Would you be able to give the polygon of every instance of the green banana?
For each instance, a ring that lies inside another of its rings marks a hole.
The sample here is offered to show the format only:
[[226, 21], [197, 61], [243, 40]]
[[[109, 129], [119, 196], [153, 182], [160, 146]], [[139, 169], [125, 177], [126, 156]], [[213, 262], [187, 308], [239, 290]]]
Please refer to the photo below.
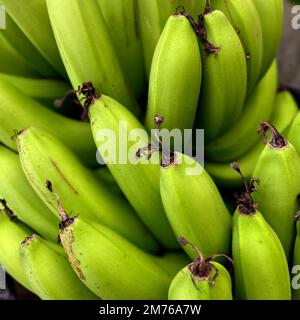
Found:
[[99, 299], [80, 281], [70, 265], [64, 251], [60, 246], [50, 243], [36, 235], [31, 235], [23, 241], [19, 250], [21, 263], [25, 274], [31, 286], [39, 297], [44, 300], [95, 300]]
[[[171, 162], [167, 167], [161, 166], [160, 175], [160, 188], [161, 196], [165, 211], [171, 225], [177, 237], [183, 235], [184, 237], [189, 238], [207, 257], [216, 252], [228, 254], [231, 241], [231, 217], [213, 181], [200, 164], [185, 155], [175, 153], [174, 162]], [[184, 247], [187, 253], [192, 259], [195, 258], [195, 252], [189, 247]], [[189, 174], [188, 170], [193, 170], [194, 172]]]
[[[136, 153], [139, 148], [143, 147], [149, 143], [149, 138], [144, 128], [140, 123], [128, 110], [115, 100], [102, 94], [100, 97], [92, 97], [92, 102], [89, 108], [89, 116], [94, 139], [100, 153], [105, 156], [107, 143], [104, 143], [102, 135], [108, 131], [112, 132], [115, 137], [115, 142], [109, 141], [109, 146], [110, 150], [113, 142], [113, 152], [108, 152], [106, 159], [107, 166], [110, 171], [128, 200], [139, 215], [142, 220], [149, 229], [164, 246], [170, 249], [177, 248], [177, 244], [176, 239], [165, 215], [159, 192], [159, 161], [158, 156], [156, 163], [143, 159], [137, 160]], [[140, 140], [134, 134], [144, 133]], [[119, 154], [123, 159], [119, 162]], [[131, 138], [127, 139], [129, 133]], [[118, 160], [114, 157], [117, 154]]]
[[89, 0], [85, 1], [83, 6], [81, 0], [47, 0], [48, 11], [55, 38], [61, 55], [69, 77], [73, 87], [76, 88], [84, 82], [92, 81], [97, 91], [110, 95], [119, 101], [136, 114], [139, 114], [140, 109], [128, 87], [120, 66], [109, 32], [97, 1], [93, 0]]
[[14, 150], [17, 150], [15, 141], [12, 138], [15, 132], [32, 125], [43, 129], [52, 134], [59, 139], [75, 152], [78, 157], [85, 163], [90, 165], [95, 163], [95, 158], [96, 150], [88, 124], [69, 119], [51, 111], [41, 105], [29, 97], [19, 90], [8, 81], [0, 78], [0, 141], [5, 145]]
[[20, 221], [11, 221], [7, 214], [6, 209], [0, 206], [0, 265], [15, 279], [26, 288], [31, 291], [33, 291], [24, 273], [24, 271], [21, 265], [21, 261], [19, 253], [19, 249], [20, 245], [24, 238], [28, 236], [34, 232], [26, 226]]
[[[31, 0], [26, 2], [26, 6], [24, 3], [17, 0], [1, 0], [9, 15], [44, 58], [57, 72], [59, 74], [65, 77], [66, 75], [65, 71], [53, 34], [47, 11], [46, 0]], [[35, 62], [31, 56], [31, 59]]]
[[78, 160], [74, 154], [56, 139], [45, 132], [34, 127], [32, 127], [21, 132], [17, 137], [17, 141], [21, 163], [26, 176], [31, 185], [40, 197], [51, 210], [57, 214], [56, 203], [57, 199], [53, 195], [51, 191], [46, 189], [45, 184], [47, 180], [51, 182], [56, 189], [60, 196], [63, 204], [73, 215], [79, 214], [89, 220], [96, 221], [105, 225], [115, 230], [131, 241], [145, 249], [154, 252], [158, 251], [158, 244], [136, 215], [134, 211], [125, 199], [107, 189], [105, 185], [98, 180], [89, 169], [85, 168]]
[[55, 241], [58, 234], [57, 229], [59, 221], [51, 211], [45, 206], [32, 189], [23, 173], [23, 171], [17, 154], [2, 146], [0, 146], [0, 165], [1, 169], [0, 174], [0, 198], [6, 201], [8, 207], [12, 210], [19, 220], [25, 223], [38, 233], [47, 239]]
[[287, 139], [295, 148], [299, 156], [300, 156], [300, 134], [299, 136], [300, 130], [300, 113], [298, 113], [290, 127], [290, 128], [287, 135]]
[[188, 19], [182, 14], [177, 14], [169, 17], [157, 44], [152, 61], [149, 84], [148, 103], [145, 125], [149, 132], [153, 126], [153, 118], [155, 114], [163, 114], [165, 118], [163, 127], [170, 130], [177, 129], [183, 130], [193, 128], [200, 90], [201, 82], [201, 60], [197, 37]]
[[116, 0], [112, 1], [108, 0], [98, 0], [98, 2], [110, 33], [112, 42], [114, 43], [116, 52], [118, 56], [123, 72], [127, 77], [130, 87], [137, 99], [141, 99], [144, 95], [146, 87], [146, 78], [141, 41], [138, 28], [137, 5], [137, 0], [129, 0], [125, 1], [121, 0]]
[[[271, 123], [277, 128], [280, 133], [285, 133], [298, 113], [298, 107], [290, 92], [286, 91], [278, 92], [275, 99], [273, 114], [271, 118]], [[233, 188], [235, 189], [242, 186], [242, 182], [238, 175], [230, 168], [230, 163], [223, 163], [205, 162], [205, 168], [219, 186]], [[243, 169], [244, 174], [247, 179], [251, 178], [259, 157], [265, 146], [262, 140], [260, 141], [243, 155], [237, 159], [237, 161]], [[254, 132], [250, 134], [256, 134]]]
[[263, 121], [269, 121], [272, 115], [278, 80], [277, 62], [274, 62], [264, 77], [257, 85], [250, 96], [246, 101], [243, 112], [239, 118], [229, 129], [225, 134], [207, 144], [205, 151], [206, 156], [211, 160], [218, 162], [226, 162], [235, 160], [244, 154], [256, 144], [258, 140], [258, 136], [255, 133], [257, 126]]
[[162, 32], [166, 22], [170, 15], [175, 14], [177, 8], [181, 6], [186, 12], [190, 14], [195, 18], [197, 14], [204, 11], [205, 0], [163, 0], [165, 1], [157, 0], [137, 0], [138, 4], [139, 22], [139, 28], [141, 36], [145, 63], [147, 76], [149, 78], [152, 60], [155, 49], [160, 36]]
[[201, 250], [187, 242], [186, 240], [181, 238], [182, 245], [190, 244], [196, 252], [198, 256], [192, 263], [180, 270], [171, 283], [168, 294], [168, 299], [171, 300], [232, 300], [232, 289], [231, 278], [227, 270], [220, 264], [212, 260], [223, 255], [214, 255], [205, 259]]
[[107, 167], [101, 167], [97, 169], [94, 172], [97, 178], [103, 183], [112, 191], [116, 192], [119, 195], [123, 195], [123, 194], [119, 186], [114, 178], [110, 172]]
[[[297, 272], [296, 277], [298, 273], [298, 278], [297, 285], [299, 285], [299, 275], [300, 257], [300, 217], [299, 213], [296, 217], [297, 236], [296, 237], [294, 249], [293, 264], [294, 266], [298, 266], [297, 268]], [[293, 300], [300, 300], [300, 288], [293, 288]]]
[[[260, 178], [260, 186], [257, 191], [253, 196], [254, 201], [260, 204], [260, 211], [266, 220], [275, 231], [282, 244], [288, 259], [291, 257], [293, 244], [295, 233], [294, 216], [298, 206], [297, 198], [300, 193], [300, 159], [293, 145], [284, 138], [273, 125], [263, 122], [260, 127], [264, 135], [266, 146], [260, 156], [252, 176]], [[267, 133], [270, 129], [273, 138], [268, 142]]]
[[279, 46], [283, 29], [283, 0], [273, 0], [269, 1], [261, 0], [253, 0], [257, 10], [258, 15], [260, 19], [262, 29], [263, 37], [263, 53], [261, 74], [261, 78], [268, 69], [276, 55], [277, 50]]
[[[251, 194], [256, 189], [253, 184], [258, 180], [253, 180], [249, 183], [245, 180], [245, 186], [246, 190], [240, 196], [237, 202], [238, 206], [233, 219], [233, 232], [232, 249], [234, 264], [235, 290], [236, 298], [242, 300], [291, 300], [290, 278], [288, 265], [284, 250], [277, 235], [264, 218], [262, 214], [256, 209], [258, 204], [254, 203]], [[231, 165], [237, 172], [242, 174], [236, 162]], [[273, 195], [274, 200], [277, 196]]]
[[261, 22], [255, 5], [253, 0], [211, 0], [211, 4], [212, 8], [223, 12], [229, 20], [236, 31], [241, 41], [246, 55], [247, 67], [247, 90], [248, 94], [251, 93], [259, 79], [261, 71], [263, 54], [263, 36]]
[[202, 39], [203, 44], [200, 45], [203, 70], [203, 74], [198, 113], [195, 124], [197, 128], [205, 128], [205, 142], [210, 142], [229, 128], [239, 116], [243, 107], [246, 94], [247, 82], [247, 71], [245, 54], [241, 43], [237, 34], [224, 14], [219, 9], [200, 16], [199, 33], [206, 34], [206, 38]]

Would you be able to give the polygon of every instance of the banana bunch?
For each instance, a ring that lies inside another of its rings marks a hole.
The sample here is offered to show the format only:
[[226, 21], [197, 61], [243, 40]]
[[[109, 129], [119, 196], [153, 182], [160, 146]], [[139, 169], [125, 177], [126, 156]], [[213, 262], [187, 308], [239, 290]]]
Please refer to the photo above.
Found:
[[[0, 31], [0, 265], [19, 283], [43, 300], [267, 300], [300, 300], [300, 291], [295, 284], [300, 258], [299, 194], [300, 190], [300, 114], [296, 101], [288, 90], [278, 90], [279, 77], [276, 54], [281, 39], [283, 19], [283, 0], [85, 0], [28, 0], [25, 7], [20, 0], [0, 0], [6, 11], [6, 28]], [[165, 145], [166, 134], [170, 141]]]

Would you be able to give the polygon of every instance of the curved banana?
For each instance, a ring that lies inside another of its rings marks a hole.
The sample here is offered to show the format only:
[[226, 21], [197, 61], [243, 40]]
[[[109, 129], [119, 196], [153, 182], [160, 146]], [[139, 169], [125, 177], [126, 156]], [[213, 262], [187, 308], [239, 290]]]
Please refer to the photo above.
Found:
[[[247, 300], [291, 300], [290, 278], [288, 265], [284, 250], [279, 239], [274, 231], [266, 221], [261, 213], [257, 211], [256, 206], [251, 197], [251, 193], [255, 189], [252, 184], [245, 181], [247, 187], [245, 192], [241, 194], [233, 220], [233, 239], [232, 248], [234, 264], [235, 289], [236, 299]], [[235, 169], [240, 173], [240, 169], [234, 163]]]
[[239, 116], [243, 107], [246, 94], [247, 82], [247, 71], [245, 54], [240, 40], [237, 34], [224, 14], [220, 10], [216, 10], [203, 15], [199, 27], [202, 33], [206, 34], [204, 44], [200, 44], [203, 70], [203, 74], [198, 113], [195, 124], [197, 128], [205, 128], [205, 141], [210, 142], [229, 128]]
[[194, 30], [186, 17], [182, 14], [179, 14], [170, 16], [161, 35], [155, 50], [152, 62], [149, 82], [148, 103], [145, 125], [149, 132], [153, 126], [153, 117], [157, 114], [162, 114], [165, 119], [162, 127], [170, 130], [177, 129], [183, 130], [193, 128], [199, 96], [201, 83], [201, 60], [197, 37]]
[[[299, 214], [296, 218], [296, 222], [297, 234], [295, 242], [294, 251], [293, 262], [293, 266], [297, 266], [297, 273], [296, 275], [300, 275], [299, 274], [300, 258], [300, 216]], [[293, 288], [293, 300], [300, 300], [300, 288]], [[298, 281], [297, 283], [299, 286], [299, 280]], [[298, 276], [298, 280], [299, 278], [299, 276]]]
[[137, 0], [129, 0], [125, 1], [121, 0], [97, 0], [100, 7], [107, 25], [108, 29], [122, 68], [124, 75], [126, 75], [130, 86], [136, 98], [140, 99], [144, 96], [146, 87], [146, 78], [141, 39], [138, 28], [137, 5]]
[[0, 141], [5, 145], [14, 150], [17, 150], [15, 141], [12, 138], [15, 132], [31, 126], [36, 126], [47, 131], [59, 139], [75, 152], [78, 157], [86, 164], [94, 164], [96, 151], [89, 125], [81, 122], [69, 119], [51, 111], [41, 105], [29, 97], [19, 90], [8, 81], [0, 78]]
[[209, 143], [205, 148], [205, 153], [208, 158], [216, 162], [226, 162], [235, 160], [244, 154], [256, 144], [259, 138], [255, 133], [258, 126], [262, 121], [269, 121], [272, 115], [278, 82], [278, 77], [277, 64], [274, 60], [274, 62], [267, 73], [254, 89], [251, 95], [246, 101], [243, 112], [239, 118], [229, 129], [225, 134]]
[[17, 137], [17, 141], [20, 159], [24, 171], [30, 184], [48, 207], [57, 214], [56, 198], [45, 186], [46, 181], [50, 181], [57, 192], [68, 212], [72, 212], [72, 216], [79, 214], [89, 220], [96, 221], [105, 225], [111, 228], [139, 246], [147, 250], [154, 252], [158, 251], [158, 244], [136, 215], [134, 211], [125, 199], [110, 191], [94, 176], [92, 172], [81, 164], [73, 153], [57, 140], [45, 132], [34, 127], [32, 127], [21, 132]]
[[61, 55], [69, 77], [73, 87], [76, 88], [84, 82], [92, 81], [97, 91], [110, 95], [119, 101], [136, 114], [140, 114], [140, 109], [128, 87], [120, 66], [117, 55], [104, 19], [97, 1], [93, 0], [89, 0], [85, 1], [83, 6], [81, 0], [47, 0], [48, 11], [55, 38]]
[[[231, 217], [213, 181], [200, 164], [185, 155], [175, 153], [175, 160], [165, 167], [161, 166], [160, 175], [160, 193], [167, 217], [176, 235], [186, 237], [203, 252], [207, 257], [217, 252], [229, 254], [231, 239]], [[189, 246], [185, 246], [186, 253], [193, 259], [195, 258], [195, 252]], [[188, 170], [194, 170], [190, 174]]]
[[[298, 204], [297, 198], [300, 193], [300, 159], [293, 145], [280, 135], [276, 128], [266, 123], [262, 123], [261, 128], [265, 136], [266, 146], [260, 156], [252, 176], [259, 178], [260, 185], [257, 191], [253, 196], [253, 199], [260, 204], [260, 211], [278, 236], [286, 253], [287, 259], [291, 258], [295, 233], [294, 215], [297, 210]], [[267, 143], [267, 133], [270, 129], [273, 138]]]
[[[298, 107], [290, 92], [286, 91], [277, 93], [274, 106], [273, 114], [271, 118], [271, 123], [277, 128], [280, 133], [285, 133], [298, 113]], [[205, 168], [217, 184], [219, 186], [236, 189], [242, 186], [242, 182], [238, 175], [230, 168], [230, 163], [223, 163], [205, 162]], [[260, 141], [243, 155], [237, 159], [237, 161], [243, 169], [243, 173], [247, 179], [251, 178], [259, 157], [265, 146], [262, 140]], [[255, 130], [254, 132], [250, 134], [255, 134]]]
[[25, 223], [38, 233], [47, 239], [55, 241], [58, 234], [57, 228], [58, 228], [59, 221], [55, 216], [42, 202], [32, 189], [23, 173], [23, 171], [17, 154], [2, 146], [0, 146], [0, 165], [1, 169], [0, 174], [0, 199], [5, 200], [7, 205], [17, 217], [21, 221]]
[[19, 251], [20, 253], [22, 267], [30, 285], [41, 299], [46, 300], [96, 300], [100, 299], [92, 293], [79, 279], [71, 267], [65, 254], [64, 250], [60, 246], [50, 243], [36, 235], [31, 235], [23, 240]]
[[228, 18], [239, 37], [243, 46], [246, 57], [247, 65], [247, 94], [251, 93], [259, 79], [261, 74], [262, 61], [263, 55], [263, 36], [261, 22], [255, 5], [253, 0], [211, 0], [211, 4], [212, 8], [222, 11], [226, 16]]
[[148, 78], [149, 78], [152, 60], [155, 49], [158, 41], [166, 22], [170, 15], [174, 14], [176, 10], [180, 6], [184, 8], [186, 12], [190, 14], [195, 18], [198, 14], [204, 12], [205, 0], [166, 0], [162, 1], [158, 0], [137, 0], [138, 4], [139, 22], [139, 27], [142, 41], [144, 58], [145, 62], [146, 70]]
[[[165, 214], [160, 196], [159, 187], [159, 160], [157, 156], [156, 163], [143, 159], [138, 160], [136, 156], [137, 151], [149, 143], [149, 137], [143, 126], [140, 123], [128, 110], [115, 100], [102, 94], [100, 97], [94, 97], [89, 109], [89, 116], [94, 139], [100, 153], [106, 157], [106, 162], [107, 166], [125, 195], [142, 220], [149, 229], [164, 246], [170, 249], [177, 248], [178, 246], [176, 239]], [[105, 147], [109, 146], [108, 155]], [[108, 144], [105, 140], [105, 137], [109, 139]], [[115, 150], [110, 150], [112, 145]], [[128, 134], [131, 136], [127, 139]], [[139, 134], [142, 135], [140, 139]]]
[[[1, 0], [7, 11], [10, 16], [33, 45], [57, 73], [65, 77], [66, 74], [53, 34], [47, 11], [46, 0], [33, 0], [26, 2], [26, 5], [18, 0]], [[31, 58], [34, 63], [36, 62]]]
[[280, 43], [281, 37], [283, 30], [283, 4], [284, 0], [273, 0], [269, 1], [261, 0], [253, 0], [257, 10], [258, 15], [260, 19], [262, 29], [263, 37], [263, 53], [261, 74], [260, 76], [262, 77], [268, 69], [272, 62], [275, 56]]

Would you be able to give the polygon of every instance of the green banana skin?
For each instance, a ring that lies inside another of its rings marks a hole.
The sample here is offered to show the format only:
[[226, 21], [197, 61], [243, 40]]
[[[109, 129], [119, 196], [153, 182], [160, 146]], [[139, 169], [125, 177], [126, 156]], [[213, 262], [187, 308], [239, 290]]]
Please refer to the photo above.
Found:
[[153, 127], [153, 118], [155, 114], [160, 114], [164, 115], [165, 120], [162, 127], [170, 130], [177, 129], [183, 130], [193, 128], [197, 107], [200, 92], [202, 71], [201, 66], [201, 60], [198, 42], [195, 32], [187, 18], [183, 15], [179, 14], [170, 16], [161, 35], [155, 50], [152, 62], [149, 82], [148, 105], [146, 116], [145, 125], [149, 132]]
[[290, 128], [287, 135], [287, 139], [295, 148], [299, 156], [300, 156], [300, 140], [299, 136], [300, 128], [300, 113], [298, 113], [290, 127]]
[[261, 71], [263, 52], [263, 37], [261, 24], [256, 7], [253, 0], [212, 0], [211, 2], [212, 8], [223, 12], [229, 20], [236, 31], [241, 41], [246, 55], [247, 67], [247, 94], [251, 93], [259, 79]]
[[191, 15], [196, 18], [198, 14], [204, 11], [205, 0], [166, 0], [162, 1], [158, 0], [137, 0], [138, 5], [139, 19], [139, 27], [142, 41], [144, 58], [145, 62], [147, 76], [149, 79], [150, 72], [153, 56], [157, 43], [162, 32], [166, 22], [170, 15], [174, 14], [176, 10], [179, 6], [183, 6], [187, 13]]
[[33, 45], [58, 74], [66, 78], [66, 73], [54, 38], [52, 30], [47, 11], [46, 0], [33, 0], [27, 1], [26, 6], [21, 2], [17, 0], [1, 0], [9, 15], [16, 24]]
[[263, 53], [261, 74], [260, 76], [262, 77], [268, 69], [272, 62], [279, 46], [283, 29], [283, 0], [273, 0], [269, 1], [261, 0], [255, 0], [253, 1], [256, 6], [257, 12], [260, 19], [262, 29], [263, 37]]
[[243, 112], [239, 118], [224, 135], [213, 141], [208, 144], [205, 149], [206, 156], [211, 160], [217, 162], [226, 162], [235, 160], [244, 154], [256, 144], [259, 138], [255, 133], [259, 124], [263, 121], [269, 121], [272, 115], [278, 82], [278, 73], [276, 60], [274, 62], [267, 73], [257, 85], [253, 91], [250, 97], [246, 100]]
[[[297, 233], [297, 234], [295, 242], [294, 250], [293, 265], [295, 266], [299, 266], [300, 264], [300, 220], [298, 215], [296, 223]], [[293, 300], [300, 300], [300, 289], [293, 289]], [[295, 277], [295, 274], [294, 275]]]
[[107, 187], [97, 179], [91, 171], [83, 166], [72, 152], [56, 139], [44, 131], [31, 126], [18, 135], [17, 141], [20, 159], [25, 174], [30, 184], [43, 201], [53, 212], [57, 214], [57, 209], [56, 198], [45, 186], [46, 181], [50, 181], [68, 212], [72, 212], [73, 216], [77, 214], [89, 220], [96, 221], [105, 225], [113, 229], [121, 234], [147, 251], [156, 252], [159, 248], [157, 242], [143, 224], [125, 199], [107, 189]]
[[119, 59], [124, 75], [126, 75], [131, 88], [135, 96], [139, 101], [144, 95], [146, 87], [146, 77], [141, 40], [138, 28], [137, 0], [126, 0], [128, 1], [118, 0], [111, 1], [109, 0], [97, 0], [100, 7], [107, 25]]
[[[290, 92], [286, 91], [283, 91], [276, 94], [273, 114], [270, 122], [278, 129], [280, 133], [285, 133], [289, 128], [289, 127], [298, 113], [298, 107]], [[230, 167], [230, 163], [223, 163], [205, 162], [205, 168], [217, 184], [219, 186], [236, 189], [242, 186], [242, 182], [240, 178]], [[245, 154], [238, 158], [238, 162], [243, 169], [243, 173], [247, 180], [251, 178], [259, 157], [265, 146], [265, 145], [261, 139], [254, 147]]]
[[278, 141], [285, 138], [272, 131], [272, 141], [267, 143], [260, 156], [252, 176], [260, 178], [260, 185], [257, 191], [253, 196], [254, 201], [260, 204], [259, 210], [278, 236], [286, 253], [288, 260], [291, 258], [295, 233], [295, 228], [294, 217], [298, 207], [298, 202], [297, 198], [300, 193], [300, 159], [295, 149], [291, 143], [285, 140], [284, 144]]
[[8, 207], [12, 210], [19, 220], [23, 222], [45, 238], [54, 241], [56, 240], [58, 234], [57, 229], [59, 221], [55, 216], [43, 203], [32, 189], [23, 173], [23, 171], [17, 154], [2, 146], [0, 146], [0, 165], [1, 169], [0, 174], [0, 199], [5, 200]]
[[109, 32], [97, 1], [93, 0], [86, 0], [83, 7], [81, 0], [47, 0], [47, 8], [55, 38], [68, 75], [73, 87], [76, 88], [84, 82], [92, 81], [97, 91], [110, 95], [122, 103], [134, 113], [139, 115], [140, 109], [128, 87], [120, 66], [114, 46], [110, 38]]
[[[168, 249], [176, 249], [178, 246], [175, 236], [170, 226], [164, 211], [159, 191], [159, 160], [155, 164], [143, 159], [139, 160], [136, 159], [136, 152], [141, 148], [148, 144], [150, 138], [146, 137], [137, 142], [127, 141], [127, 150], [123, 151], [126, 152], [134, 148], [133, 152], [130, 153], [128, 163], [124, 164], [117, 162], [108, 161], [107, 166], [125, 195], [144, 223], [160, 242]], [[116, 154], [119, 155], [123, 142], [119, 140], [120, 130], [119, 126], [121, 121], [126, 122], [128, 132], [135, 129], [145, 130], [139, 121], [128, 110], [115, 100], [102, 94], [99, 98], [95, 98], [89, 109], [89, 116], [94, 139], [100, 153], [102, 142], [98, 135], [101, 130], [112, 130], [116, 136]]]
[[226, 131], [231, 126], [241, 113], [243, 107], [246, 94], [247, 80], [247, 71], [245, 54], [241, 43], [237, 34], [224, 14], [220, 10], [215, 10], [205, 15], [203, 23], [207, 34], [207, 38], [208, 42], [218, 48], [218, 52], [207, 55], [205, 46], [200, 44], [203, 71], [202, 86], [200, 96], [198, 112], [195, 123], [196, 127], [205, 129], [205, 138], [206, 142], [210, 142]]
[[66, 226], [60, 233], [61, 240], [70, 262], [73, 268], [79, 277], [89, 289], [104, 300], [117, 300], [121, 299], [132, 300], [143, 300], [166, 299], [171, 278], [167, 272], [156, 263], [152, 256], [141, 250], [113, 231], [99, 224], [90, 225], [79, 217], [74, 220], [67, 222]]
[[276, 234], [266, 221], [261, 213], [257, 210], [250, 215], [243, 214], [237, 209], [234, 215], [233, 224], [233, 243], [232, 248], [234, 264], [235, 290], [236, 298], [240, 300], [290, 300], [291, 296], [290, 281], [288, 265], [283, 248]]
[[74, 151], [79, 158], [87, 165], [91, 165], [95, 164], [95, 157], [96, 151], [89, 125], [75, 120], [69, 119], [49, 110], [42, 105], [32, 99], [19, 90], [8, 81], [0, 78], [0, 141], [5, 145], [13, 150], [17, 150], [16, 144], [12, 137], [16, 132], [30, 126], [36, 126], [47, 131], [63, 142], [67, 146]]
[[33, 233], [31, 229], [19, 221], [11, 221], [3, 208], [0, 208], [0, 265], [15, 279], [26, 288], [31, 291], [33, 291], [24, 273], [21, 263], [19, 252], [19, 248], [21, 243], [24, 239], [26, 237]]
[[[175, 162], [165, 168], [161, 166], [160, 175], [160, 188], [161, 196], [167, 217], [177, 237], [182, 235], [198, 247], [203, 252], [204, 256], [209, 256], [217, 252], [228, 254], [230, 250], [231, 240], [231, 216], [226, 207], [216, 186], [213, 181], [204, 169], [198, 163], [187, 156], [182, 154], [176, 153]], [[189, 256], [193, 259], [195, 258], [195, 251], [186, 245], [184, 249]], [[197, 169], [198, 174], [187, 174], [187, 168]], [[215, 236], [211, 237], [212, 233]]]
[[211, 263], [218, 269], [219, 273], [215, 285], [211, 288], [210, 279], [205, 278], [203, 279], [197, 277], [192, 274], [188, 266], [184, 267], [175, 277], [172, 282], [170, 286], [168, 296], [168, 300], [233, 300], [232, 296], [231, 279], [229, 274], [227, 270], [220, 264], [216, 262]]
[[[50, 243], [36, 235], [33, 235], [28, 237], [23, 241], [19, 250], [21, 259], [21, 263], [29, 283], [39, 297], [44, 300], [98, 300], [99, 298], [92, 293], [78, 278], [74, 271], [73, 271], [63, 250], [60, 246]], [[53, 246], [57, 246], [54, 250]]]

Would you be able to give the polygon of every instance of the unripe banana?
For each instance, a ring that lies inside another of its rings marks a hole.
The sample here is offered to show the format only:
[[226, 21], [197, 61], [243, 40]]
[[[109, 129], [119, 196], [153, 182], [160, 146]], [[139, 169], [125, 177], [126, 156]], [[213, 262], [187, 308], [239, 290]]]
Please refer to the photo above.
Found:
[[205, 141], [210, 142], [229, 128], [239, 116], [243, 107], [246, 93], [247, 83], [247, 71], [245, 54], [241, 43], [237, 34], [224, 14], [220, 10], [216, 10], [203, 15], [199, 26], [201, 34], [206, 34], [206, 38], [202, 40], [203, 44], [200, 45], [203, 70], [203, 74], [198, 113], [196, 121], [197, 128], [205, 128]]
[[47, 131], [59, 139], [75, 152], [78, 157], [86, 164], [90, 165], [95, 163], [95, 152], [96, 150], [88, 124], [66, 118], [51, 111], [41, 105], [26, 95], [6, 80], [0, 78], [0, 141], [5, 145], [14, 150], [17, 150], [16, 143], [12, 138], [15, 132], [31, 126], [36, 126]]
[[247, 65], [247, 90], [248, 94], [251, 93], [259, 79], [261, 74], [262, 61], [263, 55], [263, 36], [261, 22], [255, 5], [253, 0], [211, 0], [211, 5], [213, 9], [217, 9], [223, 12], [229, 20], [239, 37], [243, 46], [246, 57]]
[[139, 114], [140, 110], [133, 96], [127, 86], [126, 80], [123, 75], [122, 71], [103, 16], [96, 0], [86, 0], [83, 5], [81, 0], [46, 0], [51, 23], [57, 44], [73, 88], [76, 88], [84, 82], [92, 81], [97, 90], [113, 97], [122, 103], [134, 113]]
[[[293, 276], [299, 274], [300, 258], [300, 215], [298, 214], [296, 218], [297, 235], [296, 237], [294, 249], [293, 264], [293, 266], [297, 266], [297, 274], [293, 274]], [[293, 300], [300, 300], [300, 288], [294, 288], [293, 293]], [[299, 285], [299, 281], [298, 279], [297, 285]]]
[[177, 14], [169, 17], [157, 44], [152, 61], [149, 84], [148, 103], [145, 125], [149, 132], [153, 126], [153, 118], [155, 114], [164, 114], [165, 120], [162, 126], [170, 130], [177, 129], [183, 130], [193, 128], [200, 90], [201, 82], [201, 60], [197, 37], [188, 19], [182, 14]]
[[283, 29], [283, 0], [273, 0], [269, 1], [261, 0], [253, 0], [256, 7], [261, 24], [263, 36], [263, 53], [261, 74], [261, 78], [268, 69], [276, 55], [277, 50], [279, 46]]
[[158, 0], [138, 0], [139, 26], [143, 47], [144, 58], [146, 67], [147, 75], [149, 78], [153, 55], [158, 41], [166, 22], [170, 15], [175, 14], [177, 8], [181, 6], [183, 8], [191, 15], [195, 18], [199, 13], [204, 11], [205, 0], [166, 0], [162, 1]]
[[100, 7], [107, 25], [108, 29], [122, 68], [123, 72], [127, 77], [130, 87], [138, 100], [142, 98], [145, 92], [146, 86], [146, 78], [141, 39], [138, 28], [137, 5], [137, 0], [129, 0], [125, 1], [121, 0], [97, 0]]
[[[284, 250], [277, 235], [257, 209], [252, 199], [251, 194], [256, 189], [252, 184], [257, 180], [252, 180], [249, 185], [245, 180], [246, 191], [242, 193], [238, 201], [238, 205], [233, 220], [233, 238], [232, 249], [234, 264], [235, 290], [236, 298], [243, 300], [291, 300], [290, 278], [288, 265]], [[239, 167], [234, 162], [233, 167], [240, 173]], [[275, 185], [277, 180], [272, 180]]]
[[190, 244], [199, 256], [194, 261], [180, 271], [173, 280], [169, 288], [168, 299], [171, 300], [232, 300], [232, 289], [231, 278], [227, 270], [220, 264], [212, 260], [224, 255], [217, 254], [205, 259], [200, 249], [189, 243], [181, 237], [180, 239], [183, 245]]
[[45, 238], [50, 240], [55, 241], [58, 234], [57, 229], [59, 221], [55, 216], [43, 203], [32, 189], [23, 173], [23, 171], [17, 154], [2, 146], [0, 146], [0, 165], [1, 169], [0, 174], [0, 201], [5, 200], [7, 205], [17, 217], [19, 220], [23, 222]]
[[61, 75], [65, 77], [66, 74], [53, 34], [47, 11], [46, 0], [31, 0], [26, 2], [25, 6], [23, 2], [16, 0], [1, 0], [10, 16], [35, 47], [54, 69]]
[[256, 144], [259, 138], [255, 133], [258, 126], [262, 121], [269, 121], [272, 115], [278, 82], [278, 74], [276, 60], [274, 62], [264, 77], [255, 87], [251, 95], [246, 101], [243, 112], [239, 118], [229, 129], [225, 134], [209, 143], [205, 148], [205, 152], [208, 158], [216, 162], [226, 162], [235, 160], [244, 154]]
[[[92, 102], [89, 108], [89, 115], [94, 139], [100, 153], [105, 154], [107, 145], [103, 139], [107, 131], [112, 132], [115, 137], [115, 141], [110, 143], [114, 143], [114, 148], [113, 152], [108, 152], [106, 163], [110, 171], [128, 200], [139, 215], [142, 220], [149, 229], [164, 246], [170, 249], [177, 248], [177, 242], [164, 211], [159, 192], [159, 159], [156, 163], [142, 159], [138, 160], [136, 156], [138, 149], [148, 144], [150, 140], [143, 127], [140, 123], [128, 110], [115, 100], [102, 94], [100, 97], [93, 97]], [[144, 133], [140, 141], [137, 142], [137, 137], [133, 135], [140, 132]], [[119, 160], [120, 154], [123, 159]], [[129, 133], [131, 138], [127, 139]], [[115, 154], [119, 158], [114, 158]]]
[[[260, 178], [260, 185], [257, 191], [253, 196], [254, 201], [260, 204], [259, 210], [278, 236], [286, 253], [287, 259], [291, 258], [295, 233], [294, 215], [297, 210], [298, 204], [297, 198], [300, 193], [300, 159], [295, 149], [291, 143], [286, 140], [279, 133], [276, 128], [266, 123], [261, 123], [261, 129], [264, 133], [266, 146], [260, 156], [252, 176]], [[273, 138], [268, 143], [267, 132], [270, 129]]]
[[48, 207], [57, 214], [56, 199], [50, 191], [46, 189], [45, 184], [47, 180], [51, 182], [59, 194], [62, 202], [66, 208], [73, 216], [78, 214], [88, 220], [96, 221], [109, 227], [143, 248], [153, 252], [157, 251], [158, 245], [148, 230], [144, 226], [126, 200], [114, 193], [107, 190], [106, 186], [96, 179], [92, 172], [83, 166], [72, 152], [57, 140], [45, 132], [34, 127], [32, 127], [21, 132], [17, 137], [17, 141], [21, 163], [25, 174], [30, 184]]
[[21, 245], [20, 250], [21, 263], [29, 283], [39, 297], [44, 300], [95, 300], [99, 299], [80, 281], [70, 265], [63, 249], [59, 246], [43, 239], [36, 235], [32, 235], [25, 238]]

